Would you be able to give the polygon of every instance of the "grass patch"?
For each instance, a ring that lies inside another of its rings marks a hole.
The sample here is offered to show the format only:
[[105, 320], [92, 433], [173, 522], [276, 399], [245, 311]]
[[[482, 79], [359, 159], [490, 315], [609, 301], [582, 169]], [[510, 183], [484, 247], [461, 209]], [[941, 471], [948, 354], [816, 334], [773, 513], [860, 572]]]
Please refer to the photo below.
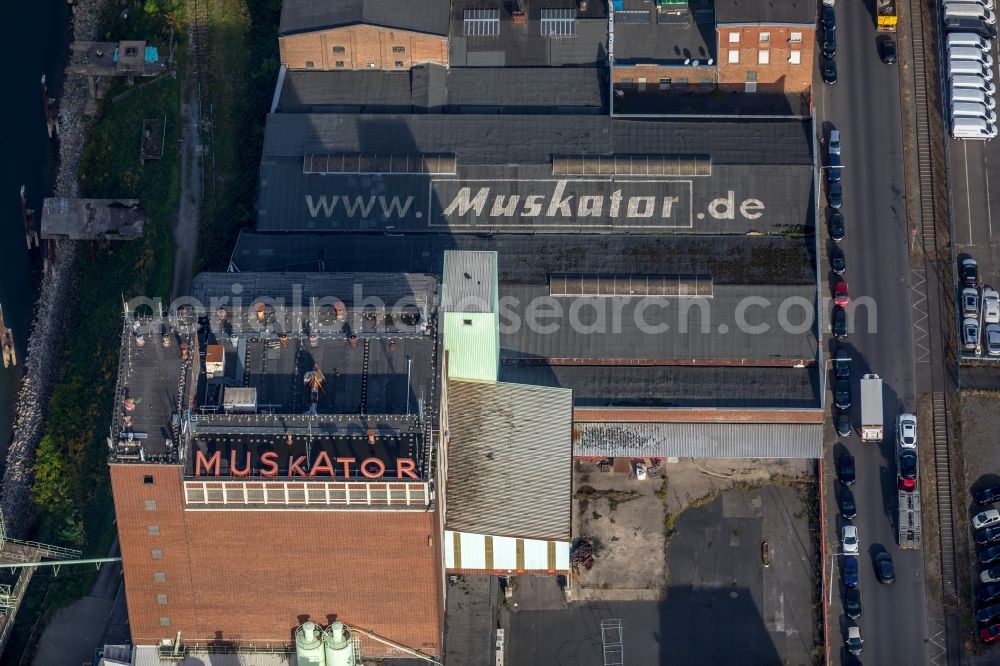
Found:
[[[114, 398], [122, 312], [121, 295], [168, 296], [173, 265], [171, 231], [178, 195], [179, 82], [173, 78], [142, 88], [116, 104], [109, 101], [116, 91], [124, 89], [120, 83], [113, 87], [89, 130], [82, 156], [79, 176], [82, 196], [137, 198], [150, 218], [141, 240], [80, 247], [72, 328], [56, 361], [61, 369], [50, 402], [43, 436], [37, 450], [32, 495], [37, 521], [32, 534], [39, 541], [81, 549], [86, 557], [105, 557], [114, 536], [113, 511], [106, 457], [106, 435]], [[99, 572], [89, 567], [66, 567], [57, 577], [47, 573], [36, 575], [22, 605], [2, 664], [27, 663], [42, 629], [55, 611], [88, 594]], [[139, 165], [139, 151], [143, 119], [166, 116], [164, 158]]]
[[668, 479], [664, 475], [660, 488], [655, 491], [656, 497], [664, 501], [668, 496]]
[[588, 485], [583, 485], [575, 492], [575, 499], [582, 501], [591, 501], [604, 500], [608, 501], [610, 511], [614, 511], [620, 504], [636, 499], [640, 496], [639, 492], [632, 490], [627, 491], [611, 490], [598, 490]]

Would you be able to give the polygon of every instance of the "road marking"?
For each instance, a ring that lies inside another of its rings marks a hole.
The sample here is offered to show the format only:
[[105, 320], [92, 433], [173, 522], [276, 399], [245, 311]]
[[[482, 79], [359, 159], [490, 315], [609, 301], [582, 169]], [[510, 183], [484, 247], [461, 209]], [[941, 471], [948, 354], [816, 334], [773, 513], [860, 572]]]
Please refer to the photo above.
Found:
[[910, 287], [911, 295], [912, 325], [914, 332], [913, 345], [915, 354], [914, 363], [929, 363], [930, 356], [929, 341], [929, 334], [927, 329], [928, 313], [926, 307], [927, 298], [925, 290], [926, 276], [924, 269], [911, 269], [912, 278]]
[[971, 199], [970, 192], [971, 189], [969, 179], [969, 175], [967, 153], [967, 142], [963, 142], [963, 150], [965, 166], [966, 191], [967, 197], [968, 222], [969, 232], [969, 241], [968, 245], [971, 247], [974, 246], [972, 235]]

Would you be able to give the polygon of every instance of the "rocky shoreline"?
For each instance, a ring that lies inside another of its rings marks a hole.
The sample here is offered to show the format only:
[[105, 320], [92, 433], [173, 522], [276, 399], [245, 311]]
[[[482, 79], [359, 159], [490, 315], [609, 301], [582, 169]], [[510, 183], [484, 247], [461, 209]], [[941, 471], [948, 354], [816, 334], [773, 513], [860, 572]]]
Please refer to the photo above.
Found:
[[[8, 535], [22, 539], [31, 523], [32, 511], [30, 496], [36, 447], [41, 437], [52, 387], [58, 376], [57, 357], [68, 319], [73, 307], [73, 281], [76, 252], [75, 244], [69, 240], [56, 243], [54, 256], [49, 258], [49, 269], [42, 278], [34, 313], [24, 366], [24, 373], [16, 399], [12, 441], [9, 449], [0, 492], [0, 504]], [[59, 158], [53, 193], [58, 196], [78, 196], [77, 176], [88, 120], [84, 113], [87, 96], [86, 82], [80, 77], [72, 75], [65, 70], [58, 116]], [[76, 0], [73, 6], [71, 40], [95, 40], [99, 33], [99, 16], [104, 0]]]

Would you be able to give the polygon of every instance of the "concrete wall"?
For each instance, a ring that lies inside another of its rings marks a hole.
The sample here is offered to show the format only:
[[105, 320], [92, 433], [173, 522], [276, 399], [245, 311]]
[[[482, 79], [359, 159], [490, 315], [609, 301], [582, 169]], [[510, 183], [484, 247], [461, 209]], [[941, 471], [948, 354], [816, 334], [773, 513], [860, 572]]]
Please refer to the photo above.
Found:
[[[750, 25], [741, 26], [722, 25], [718, 29], [718, 81], [720, 90], [744, 91], [748, 72], [756, 72], [757, 92], [794, 93], [806, 92], [811, 88], [814, 68], [815, 28], [811, 26]], [[738, 62], [730, 63], [730, 52], [738, 52]], [[799, 53], [799, 64], [791, 63], [794, 51]], [[766, 52], [767, 64], [760, 63], [762, 52]], [[801, 36], [801, 41], [792, 41], [793, 32]], [[738, 42], [731, 42], [731, 35], [737, 35]], [[762, 34], [767, 37], [766, 41], [761, 41]]]
[[702, 65], [698, 66], [672, 65], [640, 64], [625, 66], [614, 66], [614, 80], [616, 87], [630, 86], [634, 89], [641, 89], [644, 85], [646, 90], [651, 91], [661, 89], [661, 79], [671, 79], [670, 87], [663, 90], [684, 90], [677, 85], [686, 79], [688, 89], [695, 90], [703, 89], [700, 84], [709, 83], [715, 84], [718, 70], [715, 66]]
[[397, 30], [392, 30], [364, 25], [351, 26], [284, 36], [279, 38], [280, 61], [291, 69], [312, 69], [323, 70], [346, 69], [370, 69], [393, 70], [408, 69], [417, 64], [429, 62], [448, 66], [448, 44], [447, 37]]
[[[292, 630], [305, 618], [327, 625], [331, 616], [427, 654], [440, 655], [443, 641], [443, 586], [437, 512], [298, 510], [260, 511], [187, 511], [183, 510], [181, 467], [170, 465], [111, 465], [111, 474], [133, 642], [150, 645], [181, 631], [186, 641], [229, 641], [286, 644], [292, 642]], [[380, 644], [367, 639], [366, 650], [379, 650]], [[153, 548], [162, 552], [162, 559], [153, 559]], [[156, 501], [155, 509], [147, 509], [146, 500]], [[156, 581], [156, 572], [165, 574], [164, 581]], [[157, 526], [159, 534], [150, 534], [149, 526]], [[144, 475], [152, 476], [153, 484], [144, 483]]]

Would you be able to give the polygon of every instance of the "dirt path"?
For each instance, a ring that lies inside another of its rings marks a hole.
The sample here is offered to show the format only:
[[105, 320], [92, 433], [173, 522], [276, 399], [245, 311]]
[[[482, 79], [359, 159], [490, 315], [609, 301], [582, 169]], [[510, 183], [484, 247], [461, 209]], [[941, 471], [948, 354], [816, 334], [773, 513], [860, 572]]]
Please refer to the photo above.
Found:
[[198, 240], [203, 178], [201, 153], [202, 147], [200, 132], [200, 105], [197, 82], [187, 82], [184, 87], [182, 106], [183, 125], [181, 132], [181, 171], [180, 175], [181, 187], [179, 207], [174, 232], [174, 265], [171, 298], [188, 294], [193, 273]]

